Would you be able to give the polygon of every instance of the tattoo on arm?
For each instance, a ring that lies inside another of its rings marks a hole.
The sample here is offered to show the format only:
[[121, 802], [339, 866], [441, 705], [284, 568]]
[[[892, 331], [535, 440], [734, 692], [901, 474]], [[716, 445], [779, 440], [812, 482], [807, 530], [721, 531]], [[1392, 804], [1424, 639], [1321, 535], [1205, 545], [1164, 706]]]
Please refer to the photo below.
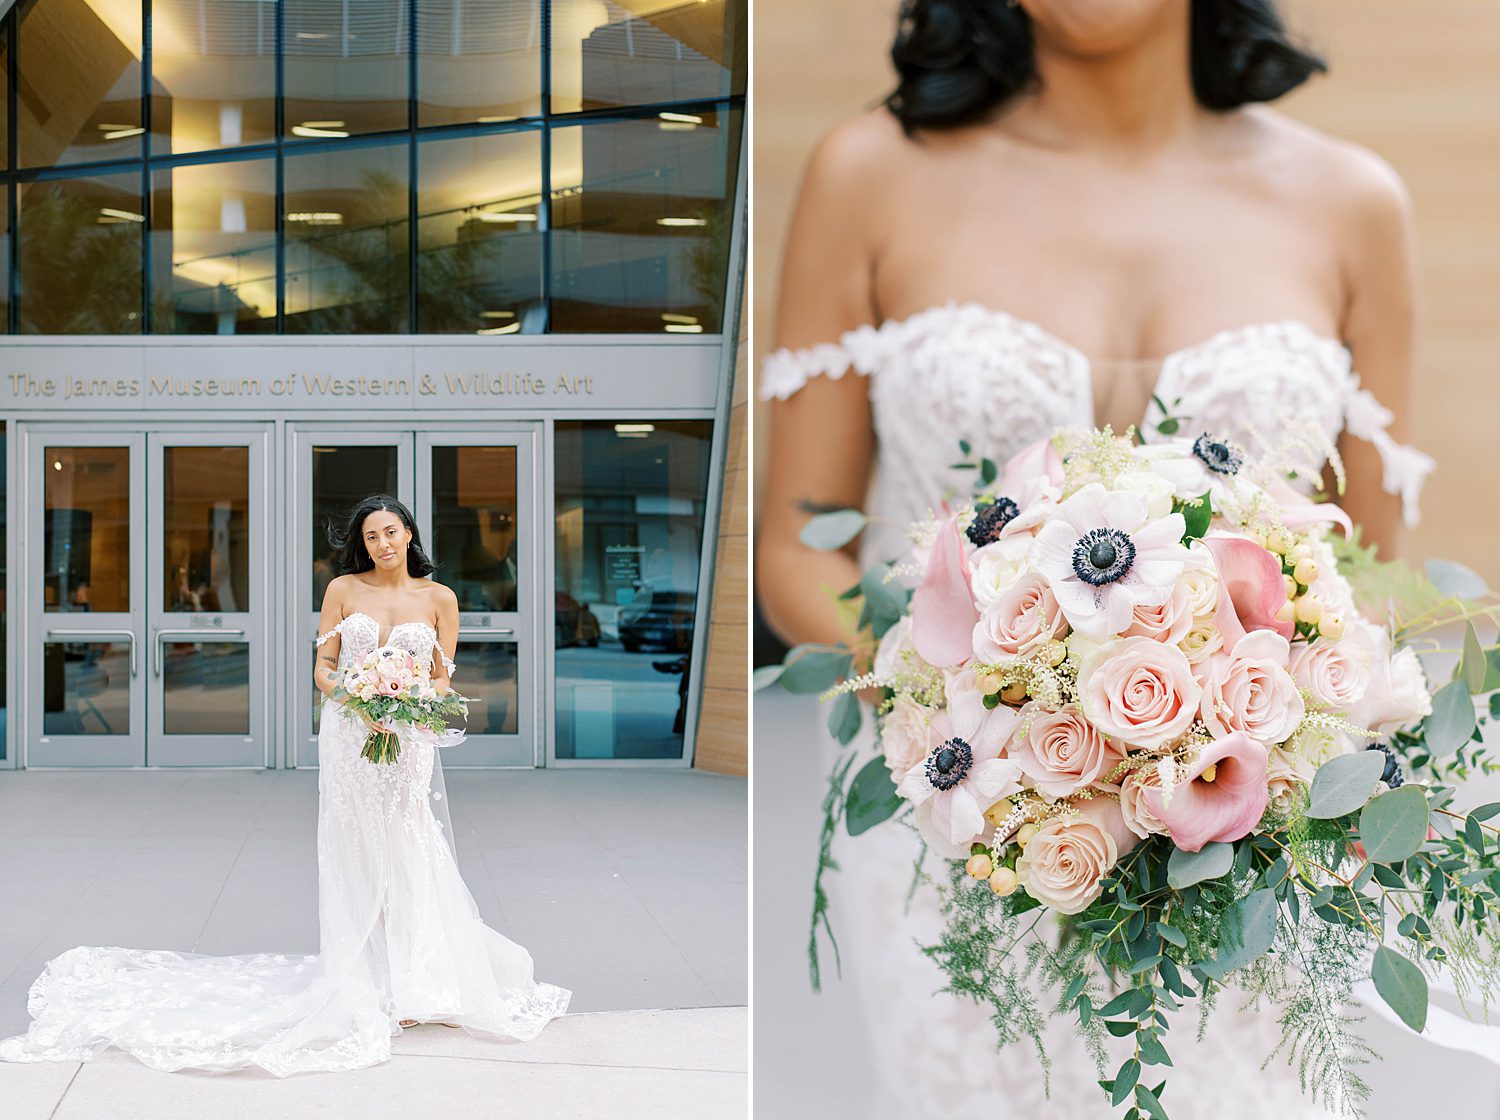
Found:
[[336, 658], [325, 655], [318, 659], [331, 665], [336, 665], [337, 662]]

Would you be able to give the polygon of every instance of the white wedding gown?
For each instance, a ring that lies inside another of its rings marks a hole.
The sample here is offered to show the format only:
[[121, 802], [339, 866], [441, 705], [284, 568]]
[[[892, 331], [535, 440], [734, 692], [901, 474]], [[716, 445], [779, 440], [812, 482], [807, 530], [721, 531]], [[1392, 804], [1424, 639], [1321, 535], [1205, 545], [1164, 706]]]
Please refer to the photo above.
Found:
[[[197, 1069], [219, 1072], [255, 1066], [277, 1075], [363, 1068], [389, 1059], [401, 1019], [449, 1022], [485, 1040], [531, 1039], [568, 1007], [568, 990], [535, 981], [530, 953], [484, 923], [457, 867], [445, 829], [431, 809], [438, 747], [402, 734], [402, 749], [395, 763], [371, 764], [360, 755], [367, 728], [331, 698], [324, 704], [319, 735], [318, 857], [320, 952], [314, 956], [263, 953], [225, 956], [80, 945], [51, 960], [30, 989], [28, 1005], [33, 1020], [26, 1034], [0, 1040], [0, 1061], [88, 1060], [112, 1044], [159, 1070]], [[341, 621], [341, 669], [378, 645], [378, 623], [356, 613]], [[437, 635], [427, 623], [401, 623], [386, 639], [430, 664]]]
[[[761, 396], [787, 398], [814, 376], [867, 375], [879, 455], [867, 509], [879, 519], [863, 539], [863, 562], [897, 558], [909, 548], [904, 530], [947, 496], [970, 494], [975, 471], [954, 469], [960, 438], [997, 464], [1061, 426], [1093, 427], [1106, 387], [1083, 353], [1035, 324], [984, 306], [950, 304], [846, 333], [838, 342], [768, 355], [762, 371]], [[969, 1000], [938, 992], [946, 978], [916, 947], [936, 943], [943, 926], [935, 888], [921, 886], [907, 904], [920, 842], [909, 828], [886, 823], [852, 839], [841, 829], [833, 853], [840, 867], [825, 877], [846, 980], [858, 986], [873, 1044], [875, 1116], [883, 1120], [1036, 1120], [1044, 1115], [1083, 1120], [1121, 1115], [1109, 1107], [1071, 1017], [1052, 1017], [1043, 1038], [1051, 1064], [1049, 1099], [1035, 1048], [1025, 1038], [996, 1052], [987, 1011]], [[1346, 347], [1295, 320], [1234, 327], [1166, 357], [1156, 372], [1154, 395], [1187, 420], [1184, 435], [1207, 431], [1253, 448], [1257, 432], [1273, 438], [1293, 421], [1311, 418], [1331, 440], [1344, 428], [1380, 448], [1386, 489], [1403, 494], [1408, 522], [1415, 519], [1417, 490], [1433, 462], [1421, 452], [1395, 443], [1384, 429], [1391, 417], [1357, 381]], [[1274, 1014], [1245, 1012], [1227, 991], [1197, 1043], [1197, 1002], [1184, 1006], [1167, 1041], [1174, 1069], [1147, 1068], [1142, 1083], [1169, 1080], [1163, 1104], [1174, 1120], [1298, 1120], [1331, 1115], [1306, 1100], [1283, 1056], [1260, 1069], [1281, 1038]], [[867, 718], [865, 732], [850, 748], [839, 748], [824, 731], [815, 732], [828, 762], [841, 750], [859, 751], [854, 771], [876, 750]], [[945, 882], [941, 860], [929, 856], [928, 873]], [[1119, 1040], [1106, 1076], [1128, 1055]], [[1161, 419], [1155, 401], [1141, 426]], [[1053, 1000], [1042, 992], [1041, 1011], [1050, 1012]], [[825, 982], [836, 982], [825, 960]]]

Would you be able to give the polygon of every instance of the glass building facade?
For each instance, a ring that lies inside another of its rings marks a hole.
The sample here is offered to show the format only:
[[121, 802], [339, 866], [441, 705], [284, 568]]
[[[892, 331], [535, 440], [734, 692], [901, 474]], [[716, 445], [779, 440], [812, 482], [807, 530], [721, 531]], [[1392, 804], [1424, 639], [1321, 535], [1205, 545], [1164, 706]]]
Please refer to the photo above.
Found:
[[318, 697], [307, 685], [322, 594], [335, 572], [327, 521], [372, 491], [396, 494], [413, 508], [441, 580], [460, 594], [459, 689], [474, 697], [469, 739], [449, 765], [688, 764], [699, 688], [743, 261], [746, 2], [726, 0], [17, 0], [0, 22], [0, 504], [26, 531], [0, 534], [0, 766], [314, 766]]

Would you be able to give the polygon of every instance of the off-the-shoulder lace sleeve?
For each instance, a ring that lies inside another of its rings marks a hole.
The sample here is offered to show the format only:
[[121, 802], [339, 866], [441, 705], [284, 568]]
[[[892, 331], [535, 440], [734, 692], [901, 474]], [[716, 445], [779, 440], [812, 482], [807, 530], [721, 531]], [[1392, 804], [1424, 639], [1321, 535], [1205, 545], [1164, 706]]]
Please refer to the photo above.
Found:
[[331, 630], [318, 636], [316, 640], [315, 648], [321, 647], [336, 634], [341, 634], [342, 621]]
[[824, 376], [837, 380], [850, 370], [865, 376], [875, 373], [886, 338], [885, 329], [865, 325], [843, 334], [837, 342], [827, 342], [804, 348], [781, 348], [768, 355], [763, 362], [759, 393], [762, 399], [786, 399], [799, 390], [813, 377]]
[[1419, 499], [1421, 487], [1427, 476], [1437, 465], [1433, 458], [1415, 447], [1397, 443], [1386, 430], [1393, 419], [1393, 413], [1379, 402], [1369, 390], [1360, 387], [1358, 376], [1350, 376], [1345, 399], [1345, 426], [1350, 433], [1373, 444], [1379, 453], [1383, 467], [1382, 487], [1388, 492], [1401, 498], [1405, 525], [1414, 527], [1420, 520]]
[[455, 663], [445, 653], [440, 646], [437, 647], [440, 658], [450, 679], [453, 675], [456, 669]]

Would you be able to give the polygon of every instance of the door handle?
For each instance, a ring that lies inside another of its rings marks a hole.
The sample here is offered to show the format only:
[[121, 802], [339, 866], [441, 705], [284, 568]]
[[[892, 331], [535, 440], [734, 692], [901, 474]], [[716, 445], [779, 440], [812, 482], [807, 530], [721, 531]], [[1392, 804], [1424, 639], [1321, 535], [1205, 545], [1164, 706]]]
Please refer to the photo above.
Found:
[[201, 641], [209, 640], [209, 636], [230, 635], [244, 636], [244, 629], [212, 629], [202, 628], [180, 629], [161, 629], [155, 632], [154, 643], [153, 672], [159, 678], [162, 674], [162, 667], [164, 640], [167, 636], [194, 637]]
[[513, 635], [515, 632], [513, 628], [461, 628], [458, 632], [458, 638], [471, 637], [478, 637], [494, 635]]
[[49, 629], [47, 633], [48, 637], [125, 637], [129, 643], [129, 658], [130, 674], [133, 678], [137, 673], [136, 636], [134, 630], [124, 629]]

